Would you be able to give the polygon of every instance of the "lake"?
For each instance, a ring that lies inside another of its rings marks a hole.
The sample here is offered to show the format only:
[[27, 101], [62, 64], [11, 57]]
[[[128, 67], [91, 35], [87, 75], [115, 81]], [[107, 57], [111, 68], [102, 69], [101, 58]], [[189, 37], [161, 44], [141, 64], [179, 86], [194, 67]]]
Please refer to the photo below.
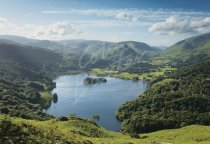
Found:
[[[91, 119], [93, 114], [97, 114], [100, 116], [100, 120], [97, 123], [103, 127], [110, 130], [116, 131], [120, 131], [120, 127], [121, 123], [115, 118], [115, 113], [118, 108], [124, 103], [135, 98], [141, 94], [146, 89], [147, 83], [142, 81], [122, 80], [117, 78], [109, 77], [104, 77], [107, 79], [107, 83], [102, 83], [90, 85], [84, 85], [82, 80], [89, 76], [85, 72], [84, 74], [68, 75], [60, 76], [54, 80], [56, 83], [56, 88], [51, 93], [57, 93], [58, 97], [58, 103], [52, 103], [50, 107], [46, 110], [43, 110], [47, 113], [57, 117], [62, 116], [67, 116], [71, 114], [75, 114], [80, 117]], [[89, 77], [97, 77], [92, 75]]]

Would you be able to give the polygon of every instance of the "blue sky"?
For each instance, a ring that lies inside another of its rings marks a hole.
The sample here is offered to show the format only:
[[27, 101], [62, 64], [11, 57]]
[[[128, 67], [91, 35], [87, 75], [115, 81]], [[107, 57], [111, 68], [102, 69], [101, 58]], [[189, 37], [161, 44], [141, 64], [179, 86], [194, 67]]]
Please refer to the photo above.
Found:
[[201, 0], [203, 1], [195, 0], [4, 0], [6, 1], [0, 0], [0, 35], [16, 35], [39, 39], [59, 40], [68, 39], [89, 39], [109, 41], [122, 41], [131, 40], [145, 42], [151, 45], [156, 46], [164, 45], [168, 46], [178, 41], [188, 37], [208, 32], [210, 32], [210, 0]]

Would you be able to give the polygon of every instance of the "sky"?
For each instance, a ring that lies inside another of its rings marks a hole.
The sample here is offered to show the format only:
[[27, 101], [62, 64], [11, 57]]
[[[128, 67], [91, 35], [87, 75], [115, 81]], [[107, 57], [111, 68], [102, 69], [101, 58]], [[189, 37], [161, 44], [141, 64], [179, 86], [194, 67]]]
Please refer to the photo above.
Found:
[[138, 41], [147, 43], [153, 46], [169, 46], [183, 39], [200, 34], [210, 32], [210, 0], [0, 0], [0, 35], [14, 35], [37, 39], [57, 40], [78, 39], [98, 40], [115, 42], [124, 41]]

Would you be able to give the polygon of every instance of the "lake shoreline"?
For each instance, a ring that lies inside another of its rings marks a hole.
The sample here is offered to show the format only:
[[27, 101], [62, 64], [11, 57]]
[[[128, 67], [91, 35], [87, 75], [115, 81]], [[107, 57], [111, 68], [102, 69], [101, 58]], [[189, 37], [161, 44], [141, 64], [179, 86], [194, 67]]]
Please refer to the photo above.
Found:
[[74, 75], [65, 75], [57, 76], [54, 80], [56, 83], [56, 88], [52, 92], [52, 94], [55, 93], [58, 95], [58, 100], [56, 104], [52, 102], [50, 107], [43, 111], [56, 117], [63, 116], [67, 116], [75, 113], [79, 117], [86, 118], [92, 120], [92, 115], [97, 114], [100, 116], [100, 120], [97, 123], [101, 126], [107, 129], [120, 132], [121, 126], [120, 128], [121, 122], [115, 118], [115, 111], [124, 103], [133, 99], [137, 97], [146, 90], [147, 83], [140, 81], [135, 82], [132, 80], [124, 80], [117, 78], [111, 77], [107, 77], [107, 83], [103, 83], [87, 86], [83, 85], [83, 79], [89, 76], [94, 77], [98, 77], [95, 75], [91, 75], [87, 73], [82, 73]]

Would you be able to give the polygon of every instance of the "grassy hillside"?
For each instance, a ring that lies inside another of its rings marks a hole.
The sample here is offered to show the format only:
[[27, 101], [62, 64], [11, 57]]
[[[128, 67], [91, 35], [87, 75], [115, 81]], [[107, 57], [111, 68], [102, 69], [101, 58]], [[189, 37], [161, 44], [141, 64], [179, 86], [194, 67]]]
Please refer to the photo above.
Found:
[[210, 131], [210, 126], [201, 126], [197, 125], [185, 127], [180, 129], [172, 130], [165, 130], [147, 134], [143, 134], [138, 138], [132, 138], [128, 135], [126, 135], [119, 133], [106, 130], [104, 128], [100, 127], [91, 121], [75, 117], [76, 116], [70, 116], [67, 121], [62, 121], [58, 119], [54, 119], [46, 121], [26, 120], [20, 118], [10, 117], [4, 115], [0, 115], [0, 143], [10, 143], [23, 144], [27, 143], [42, 144], [40, 143], [53, 144], [55, 143], [60, 144], [103, 144], [101, 143], [108, 144], [167, 144], [195, 144], [197, 143], [202, 144], [206, 144], [210, 142], [210, 137], [208, 134]]
[[44, 50], [39, 48], [32, 47], [19, 44], [10, 41], [4, 40], [0, 40], [0, 59], [3, 63], [4, 61], [7, 62], [14, 63], [27, 66], [28, 67], [30, 67], [34, 69], [36, 68], [38, 69], [53, 70], [58, 64], [62, 62], [62, 57], [57, 54], [53, 52], [48, 50]]
[[167, 59], [172, 62], [180, 62], [189, 63], [191, 64], [196, 62], [203, 61], [210, 58], [210, 33], [205, 33], [207, 34], [204, 34], [189, 38], [181, 41], [173, 45], [165, 50], [162, 54], [163, 61], [165, 59]]
[[40, 40], [32, 39], [24, 37], [9, 35], [0, 35], [0, 39], [9, 40], [14, 42], [17, 43], [30, 46], [35, 47], [39, 47], [45, 49], [62, 49], [63, 45], [55, 42], [54, 41], [46, 40]]
[[[153, 48], [148, 45], [144, 43], [129, 41], [125, 42], [115, 43], [96, 41], [81, 41], [79, 47], [77, 47], [77, 44], [74, 48], [70, 48], [68, 53], [67, 51], [68, 57], [72, 57], [72, 55], [78, 55], [78, 64], [82, 69], [87, 68], [85, 69], [94, 68], [105, 68], [115, 66], [119, 69], [126, 69], [130, 67], [132, 67], [133, 64], [141, 62], [147, 61], [152, 57], [158, 54], [159, 54], [160, 50], [155, 48]], [[69, 44], [69, 47], [71, 47], [71, 44]], [[83, 44], [82, 46], [80, 45]]]
[[[170, 130], [164, 130], [151, 133], [142, 135], [142, 137], [146, 137], [151, 140], [156, 142], [153, 142], [155, 144], [201, 144], [209, 144], [210, 142], [210, 137], [208, 133], [210, 132], [210, 126], [193, 125], [191, 126], [187, 126], [182, 128]], [[152, 141], [151, 143], [152, 144]]]

